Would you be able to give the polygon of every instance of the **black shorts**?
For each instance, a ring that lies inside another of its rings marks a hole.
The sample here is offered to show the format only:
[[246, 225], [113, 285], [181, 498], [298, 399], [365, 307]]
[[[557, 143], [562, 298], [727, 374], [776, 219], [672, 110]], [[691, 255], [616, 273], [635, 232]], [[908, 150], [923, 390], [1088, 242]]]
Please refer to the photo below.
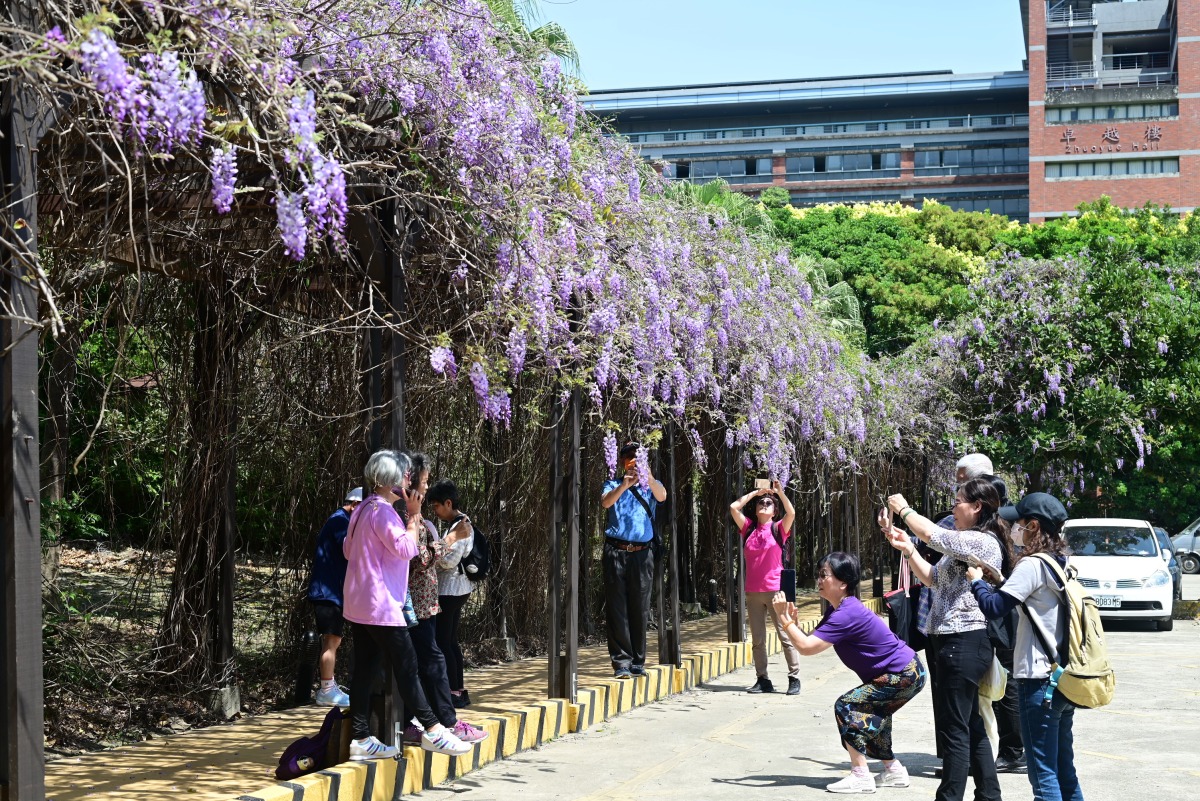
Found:
[[331, 601], [319, 600], [311, 600], [316, 620], [318, 634], [343, 637], [344, 620], [341, 607]]

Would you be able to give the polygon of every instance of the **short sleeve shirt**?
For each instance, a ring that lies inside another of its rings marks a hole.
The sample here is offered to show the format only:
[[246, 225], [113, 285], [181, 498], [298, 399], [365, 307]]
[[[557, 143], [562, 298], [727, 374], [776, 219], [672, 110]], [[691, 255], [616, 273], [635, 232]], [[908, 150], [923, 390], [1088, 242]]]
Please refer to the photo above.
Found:
[[[649, 543], [653, 538], [653, 523], [646, 510], [633, 494], [636, 490], [649, 506], [651, 512], [656, 512], [657, 502], [653, 495], [635, 485], [621, 494], [615, 503], [607, 511], [605, 533], [607, 537], [634, 543]], [[615, 479], [607, 481], [604, 485], [602, 494], [606, 494], [619, 486], [621, 482]]]
[[[778, 522], [773, 522], [767, 525], [755, 525], [754, 521], [748, 519], [742, 531], [746, 563], [745, 586], [746, 592], [778, 592], [780, 588], [783, 551], [776, 536]], [[786, 542], [790, 535], [790, 530], [783, 533], [782, 541]]]
[[862, 682], [868, 683], [885, 674], [901, 673], [916, 657], [915, 652], [895, 635], [879, 616], [867, 609], [858, 598], [849, 595], [838, 606], [827, 611], [813, 632], [813, 636], [831, 644], [839, 657], [846, 666], [857, 674]]
[[[1025, 557], [1018, 561], [1011, 575], [1000, 588], [1002, 592], [1024, 603], [1026, 608], [1039, 622], [1042, 630], [1053, 644], [1058, 642], [1058, 620], [1060, 597], [1049, 566], [1043, 564], [1038, 557]], [[1019, 615], [1013, 654], [1014, 667], [1013, 678], [1032, 680], [1049, 676], [1051, 663], [1028, 615], [1023, 610]]]
[[942, 635], [985, 629], [987, 622], [975, 599], [966, 574], [966, 557], [974, 555], [1000, 573], [1002, 562], [1002, 552], [995, 538], [987, 532], [969, 530], [934, 532], [931, 536], [929, 545], [946, 556], [933, 566], [933, 600], [930, 612], [930, 633]]

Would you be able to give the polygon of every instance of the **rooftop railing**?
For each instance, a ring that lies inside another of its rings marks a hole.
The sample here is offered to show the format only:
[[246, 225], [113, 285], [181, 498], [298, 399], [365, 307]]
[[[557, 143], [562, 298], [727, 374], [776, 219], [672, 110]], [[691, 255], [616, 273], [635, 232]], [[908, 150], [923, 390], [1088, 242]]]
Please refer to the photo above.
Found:
[[638, 132], [623, 134], [629, 141], [642, 144], [687, 143], [694, 144], [711, 143], [723, 140], [758, 139], [780, 139], [823, 138], [835, 135], [910, 132], [928, 130], [968, 130], [1027, 127], [1029, 123], [1028, 113], [977, 116], [973, 115], [945, 117], [810, 124], [761, 127], [739, 127], [667, 131]]
[[1095, 24], [1094, 12], [1090, 7], [1085, 9], [1078, 9], [1071, 6], [1063, 8], [1056, 8], [1047, 12], [1047, 27], [1071, 27]]
[[1081, 88], [1139, 86], [1161, 86], [1174, 84], [1176, 75], [1170, 64], [1171, 56], [1170, 52], [1150, 52], [1146, 53], [1113, 54], [1101, 56], [1099, 70], [1095, 62], [1085, 61], [1051, 63], [1047, 65], [1047, 88]]

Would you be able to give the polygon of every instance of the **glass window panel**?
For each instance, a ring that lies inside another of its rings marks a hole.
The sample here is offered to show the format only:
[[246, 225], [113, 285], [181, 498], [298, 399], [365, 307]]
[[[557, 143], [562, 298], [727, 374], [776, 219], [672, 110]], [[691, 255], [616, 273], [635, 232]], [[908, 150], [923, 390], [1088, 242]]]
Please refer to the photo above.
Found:
[[785, 161], [785, 169], [787, 173], [796, 173], [800, 172], [800, 158], [788, 157]]
[[1061, 177], [1061, 165], [1056, 163], [1048, 163], [1045, 167], [1045, 178], [1054, 178]]
[[1145, 167], [1145, 163], [1143, 160], [1129, 161], [1129, 175], [1138, 175], [1145, 174], [1146, 170]]
[[1141, 104], [1132, 104], [1128, 106], [1128, 118], [1140, 118], [1145, 116], [1145, 107]]
[[1179, 108], [1177, 103], [1173, 103], [1169, 105], [1168, 114], [1171, 116], [1178, 116], [1179, 112]]
[[1094, 169], [1094, 163], [1090, 162], [1080, 162], [1077, 166], [1077, 173], [1079, 177], [1089, 177], [1095, 174]]
[[1061, 164], [1061, 177], [1076, 177], [1078, 174], [1078, 164], [1074, 162]]
[[1165, 171], [1171, 173], [1179, 173], [1179, 158], [1173, 158], [1171, 159], [1166, 159], [1165, 162], [1166, 167]]
[[970, 155], [972, 151], [966, 150], [948, 150], [941, 153], [942, 165], [949, 167], [957, 167], [961, 165], [971, 163]]
[[1085, 107], [1087, 106], [1078, 108], [1076, 119], [1080, 121], [1086, 121], [1094, 119], [1095, 116], [1093, 107]]
[[830, 172], [843, 171], [843, 157], [840, 155], [832, 155], [825, 158], [825, 171]]
[[1048, 123], [1054, 123], [1060, 121], [1060, 110], [1055, 108], [1046, 109], [1046, 114], [1045, 118]]
[[772, 175], [772, 159], [768, 158], [761, 158], [756, 160], [756, 175]]
[[1128, 175], [1128, 162], [1124, 161], [1117, 161], [1111, 163], [1111, 173], [1115, 176]]
[[900, 154], [896, 152], [886, 153], [881, 154], [881, 165], [882, 169], [898, 169], [900, 166]]
[[1113, 119], [1117, 118], [1118, 112], [1118, 107], [1109, 106], [1101, 110], [1101, 116], [1106, 119]]
[[1111, 174], [1111, 162], [1096, 162], [1094, 165], [1094, 174], [1098, 176], [1106, 176]]

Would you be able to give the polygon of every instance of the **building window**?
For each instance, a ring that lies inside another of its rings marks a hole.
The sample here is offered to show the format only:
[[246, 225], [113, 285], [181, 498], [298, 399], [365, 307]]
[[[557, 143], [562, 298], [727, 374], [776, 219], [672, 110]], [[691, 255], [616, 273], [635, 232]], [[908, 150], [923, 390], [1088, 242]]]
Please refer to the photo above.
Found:
[[1064, 124], [1107, 120], [1148, 119], [1179, 117], [1179, 106], [1177, 102], [1159, 103], [1126, 104], [1103, 106], [1082, 106], [1047, 108], [1045, 112], [1046, 124]]
[[880, 153], [880, 169], [891, 170], [900, 169], [900, 153], [896, 152]]
[[703, 134], [703, 138], [707, 140], [714, 140], [719, 138], [723, 133], [722, 131], [705, 131]]
[[786, 159], [785, 167], [787, 174], [793, 174], [812, 173], [816, 171], [816, 159], [813, 157], [790, 157]]
[[[942, 166], [942, 151], [914, 151], [914, 167], [919, 169], [922, 168], [934, 168]], [[954, 151], [947, 151], [947, 154], [956, 152]]]
[[1097, 177], [1125, 178], [1152, 175], [1179, 175], [1179, 158], [1166, 158], [1164, 159], [1140, 159], [1105, 161], [1078, 161], [1048, 162], [1045, 166], [1045, 177], [1049, 180], [1075, 179]]
[[756, 160], [756, 169], [755, 174], [769, 176], [772, 174], [772, 158], [760, 158]]
[[668, 142], [673, 142], [678, 141], [679, 133], [669, 132], [663, 134], [663, 141]]

